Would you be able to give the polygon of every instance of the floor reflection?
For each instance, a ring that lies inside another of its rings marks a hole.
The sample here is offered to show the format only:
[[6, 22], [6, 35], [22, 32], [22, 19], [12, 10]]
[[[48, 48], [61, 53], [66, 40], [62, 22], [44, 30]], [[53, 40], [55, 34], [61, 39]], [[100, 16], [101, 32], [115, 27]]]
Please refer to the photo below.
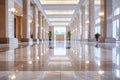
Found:
[[[7, 51], [4, 51], [0, 52], [0, 80], [120, 80], [120, 44], [103, 44], [98, 43], [98, 47], [95, 47], [96, 43], [75, 42], [66, 42], [59, 41], [55, 42], [51, 42], [51, 46], [55, 48], [49, 48], [50, 46], [49, 42], [45, 42], [38, 44], [31, 45], [31, 46], [23, 44], [24, 45], [21, 44], [17, 47], [19, 48], [11, 49], [3, 49]], [[3, 48], [4, 47], [0, 47], [2, 50]], [[66, 47], [70, 47], [69, 49]]]

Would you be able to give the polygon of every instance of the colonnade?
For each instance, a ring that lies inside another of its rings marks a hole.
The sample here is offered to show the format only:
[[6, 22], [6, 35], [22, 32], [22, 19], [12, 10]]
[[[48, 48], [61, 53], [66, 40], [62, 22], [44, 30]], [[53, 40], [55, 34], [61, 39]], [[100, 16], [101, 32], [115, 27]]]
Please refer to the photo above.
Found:
[[[16, 35], [16, 32], [15, 31], [18, 26], [17, 25], [15, 29], [15, 25], [17, 24], [15, 19], [16, 14], [15, 13], [15, 4], [16, 4], [14, 0], [1, 0], [0, 3], [0, 12], [1, 10], [0, 14], [1, 18], [0, 19], [0, 43], [8, 43], [13, 44], [13, 43], [17, 44], [19, 42], [17, 41], [22, 42], [26, 42], [30, 43], [34, 42], [38, 42], [42, 40], [48, 40], [48, 36], [49, 26], [47, 21], [45, 17], [42, 13], [40, 9], [38, 8], [37, 4], [32, 2], [29, 0], [22, 0], [22, 4], [21, 5], [23, 6], [19, 6], [22, 11], [21, 10], [22, 14], [18, 16], [22, 17], [21, 18], [20, 22], [19, 23], [21, 24], [20, 29], [18, 29], [20, 33], [18, 34], [20, 35]], [[18, 10], [17, 13], [20, 13]], [[19, 40], [18, 38], [19, 37]]]
[[[80, 6], [78, 10], [78, 12], [77, 12], [75, 17], [70, 25], [70, 29], [72, 30], [70, 30], [72, 34], [72, 40], [88, 41], [92, 42], [95, 41], [95, 36], [94, 36], [96, 32], [95, 31], [96, 26], [100, 26], [100, 40], [98, 41], [103, 42], [110, 42], [114, 43], [116, 41], [112, 36], [113, 33], [112, 28], [113, 30], [112, 21], [112, 17], [113, 19], [112, 14], [113, 16], [112, 12], [113, 14], [112, 9], [112, 0], [99, 0], [100, 3], [99, 4], [94, 1], [96, 0], [85, 0], [84, 3], [80, 4]], [[97, 25], [96, 22], [96, 21], [98, 17], [100, 19], [100, 23], [99, 21]], [[84, 0], [80, 0], [82, 1]]]

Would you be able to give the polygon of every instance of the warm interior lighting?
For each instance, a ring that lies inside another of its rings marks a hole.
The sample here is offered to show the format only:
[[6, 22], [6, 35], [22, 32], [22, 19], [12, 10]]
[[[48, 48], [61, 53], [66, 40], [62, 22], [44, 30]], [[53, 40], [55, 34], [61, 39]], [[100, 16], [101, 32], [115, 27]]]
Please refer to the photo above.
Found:
[[100, 3], [100, 0], [95, 0], [95, 5], [100, 5], [101, 1]]
[[23, 15], [24, 14], [19, 15], [22, 17]]
[[53, 25], [68, 25], [70, 23], [50, 23]]
[[79, 56], [79, 58], [82, 58], [82, 56]]
[[12, 80], [16, 79], [16, 77], [17, 76], [13, 75], [12, 74], [11, 79]]
[[16, 70], [16, 72], [19, 72], [19, 70]]
[[99, 16], [104, 16], [104, 14], [105, 13], [101, 12], [100, 11]]
[[80, 0], [40, 0], [41, 4], [78, 4]]
[[45, 13], [48, 15], [70, 15], [74, 14], [75, 10], [45, 10]]
[[37, 24], [37, 27], [39, 27], [39, 24]]
[[91, 61], [86, 61], [86, 64], [89, 64], [90, 62]]
[[103, 70], [99, 70], [98, 73], [102, 75], [103, 73], [104, 75], [104, 71]]
[[89, 20], [87, 20], [86, 23], [89, 24]]
[[18, 12], [15, 8], [11, 8], [10, 10], [9, 8], [9, 12], [11, 12], [13, 14], [19, 13]]
[[38, 55], [37, 57], [38, 61], [40, 58]]
[[30, 61], [27, 63], [31, 64], [34, 62]]
[[49, 21], [71, 21], [71, 18], [49, 18]]
[[42, 52], [41, 56], [45, 55], [43, 54]]
[[32, 23], [32, 20], [29, 20], [29, 23]]

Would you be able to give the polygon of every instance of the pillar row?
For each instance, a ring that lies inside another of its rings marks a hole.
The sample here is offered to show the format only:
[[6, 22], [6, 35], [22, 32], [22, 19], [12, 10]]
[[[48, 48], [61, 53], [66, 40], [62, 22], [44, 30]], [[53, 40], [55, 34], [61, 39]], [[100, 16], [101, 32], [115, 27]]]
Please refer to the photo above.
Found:
[[10, 9], [14, 8], [14, 0], [0, 0], [0, 12], [1, 10], [0, 15], [0, 43], [4, 43], [2, 44], [6, 43], [4, 44], [8, 43], [12, 44], [10, 43], [16, 43], [14, 44], [18, 43], [18, 40], [15, 38], [14, 33], [14, 15], [11, 11], [10, 13]]
[[38, 37], [41, 42], [42, 38], [42, 14], [39, 10], [38, 15], [38, 26], [39, 24], [38, 31]]
[[34, 26], [33, 31], [33, 39], [34, 41], [38, 41], [38, 26], [39, 28], [38, 23], [38, 12], [37, 5], [35, 4], [33, 4], [33, 28]]
[[30, 39], [30, 22], [29, 24], [30, 16], [30, 0], [23, 0], [23, 15], [22, 28], [22, 37], [21, 41], [23, 42], [27, 42], [32, 43], [32, 39]]
[[100, 22], [101, 36], [101, 42], [106, 42], [109, 43], [107, 42], [114, 43], [115, 43], [116, 40], [113, 38], [112, 37], [112, 17], [113, 19], [112, 14], [112, 0], [101, 0], [100, 9], [100, 13], [99, 14], [101, 22]]

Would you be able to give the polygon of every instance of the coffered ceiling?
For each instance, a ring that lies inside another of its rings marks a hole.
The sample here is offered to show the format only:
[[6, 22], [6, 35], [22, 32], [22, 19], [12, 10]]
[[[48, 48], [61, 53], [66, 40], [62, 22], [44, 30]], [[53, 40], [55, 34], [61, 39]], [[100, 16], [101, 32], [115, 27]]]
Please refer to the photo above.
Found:
[[[49, 24], [49, 25], [54, 26], [61, 26], [59, 27], [63, 26], [67, 26], [71, 23], [74, 18], [77, 12], [78, 14], [79, 12], [80, 5], [85, 5], [87, 0], [31, 0], [31, 1], [33, 4], [36, 3], [40, 11], [42, 12], [43, 16], [45, 16], [46, 19]], [[95, 6], [96, 6], [95, 10], [99, 9], [100, 1], [101, 0], [94, 0], [95, 2]], [[19, 14], [16, 14], [20, 16], [22, 15], [22, 8], [20, 9], [17, 8], [15, 4], [15, 8], [16, 7]], [[22, 0], [15, 0], [16, 3], [19, 4], [20, 7], [22, 7]]]
[[79, 5], [79, 1], [81, 0], [40, 0], [40, 5], [41, 3], [44, 12], [47, 18], [50, 25], [55, 26], [68, 26], [70, 23], [73, 17], [77, 10], [77, 6]]

